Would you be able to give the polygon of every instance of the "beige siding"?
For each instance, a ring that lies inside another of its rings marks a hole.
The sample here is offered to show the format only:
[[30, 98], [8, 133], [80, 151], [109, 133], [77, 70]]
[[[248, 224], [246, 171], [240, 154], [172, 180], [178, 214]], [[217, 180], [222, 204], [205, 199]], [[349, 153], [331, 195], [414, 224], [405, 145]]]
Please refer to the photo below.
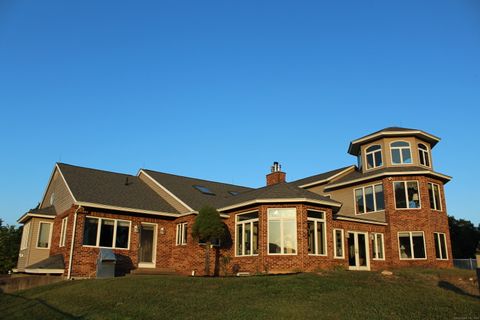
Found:
[[139, 178], [166, 201], [173, 207], [181, 213], [186, 213], [190, 211], [189, 209], [188, 209], [177, 200], [160, 187], [150, 178], [144, 174], [140, 172]]
[[50, 238], [49, 243], [51, 247], [53, 224], [53, 219], [41, 218], [33, 218], [27, 223], [31, 223], [30, 229], [27, 248], [19, 252], [19, 259], [17, 265], [18, 270], [23, 272], [25, 268], [35, 263], [45, 259], [49, 257], [50, 248], [37, 248], [37, 243], [39, 232], [40, 226], [40, 222], [44, 222], [51, 223], [50, 228]]
[[51, 205], [51, 197], [54, 193], [54, 199], [53, 204], [58, 215], [59, 214], [64, 212], [71, 207], [74, 201], [65, 183], [57, 168], [53, 176], [42, 203], [41, 208], [47, 207]]

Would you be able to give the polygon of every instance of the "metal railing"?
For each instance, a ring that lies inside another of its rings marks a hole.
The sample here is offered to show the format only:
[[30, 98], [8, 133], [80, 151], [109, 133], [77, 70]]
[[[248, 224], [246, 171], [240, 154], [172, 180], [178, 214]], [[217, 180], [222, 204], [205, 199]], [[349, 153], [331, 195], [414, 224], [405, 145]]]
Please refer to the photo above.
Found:
[[454, 267], [462, 269], [474, 270], [477, 268], [477, 264], [476, 259], [453, 259], [453, 263]]

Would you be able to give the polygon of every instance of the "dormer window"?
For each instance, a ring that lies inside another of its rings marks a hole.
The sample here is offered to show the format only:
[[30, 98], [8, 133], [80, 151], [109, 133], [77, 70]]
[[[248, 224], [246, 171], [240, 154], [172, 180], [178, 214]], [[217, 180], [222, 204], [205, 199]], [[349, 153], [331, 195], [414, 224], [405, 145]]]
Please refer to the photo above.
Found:
[[382, 166], [383, 165], [382, 158], [382, 153], [381, 146], [379, 145], [375, 145], [368, 147], [366, 150], [366, 157], [367, 169], [370, 169]]
[[429, 167], [430, 165], [429, 154], [427, 146], [423, 144], [418, 144], [418, 148], [419, 154], [420, 164]]
[[402, 141], [396, 141], [392, 143], [391, 144], [391, 150], [392, 164], [396, 165], [399, 164], [411, 164], [412, 162], [410, 145], [408, 142]]

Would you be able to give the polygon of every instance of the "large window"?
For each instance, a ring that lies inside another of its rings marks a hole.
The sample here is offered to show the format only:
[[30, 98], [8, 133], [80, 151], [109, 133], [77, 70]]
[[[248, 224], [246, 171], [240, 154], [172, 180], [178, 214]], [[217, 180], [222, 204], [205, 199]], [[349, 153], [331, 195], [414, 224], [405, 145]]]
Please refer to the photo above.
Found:
[[418, 144], [419, 158], [420, 164], [426, 166], [430, 166], [429, 154], [427, 146], [423, 144]]
[[435, 250], [436, 254], [436, 258], [440, 260], [447, 260], [448, 258], [446, 243], [446, 237], [445, 233], [434, 233]]
[[327, 243], [326, 234], [326, 228], [325, 213], [323, 212], [309, 210], [307, 213], [308, 244], [308, 253], [314, 255], [327, 255], [326, 241]]
[[425, 244], [424, 237], [424, 233], [420, 231], [420, 232], [398, 232], [399, 244], [399, 252], [401, 260], [416, 259], [426, 259]]
[[333, 230], [334, 240], [334, 258], [344, 258], [344, 230], [342, 229], [335, 229]]
[[440, 188], [438, 184], [430, 183], [428, 183], [428, 188], [430, 203], [430, 208], [434, 210], [438, 210], [440, 211], [442, 210], [440, 194]]
[[188, 230], [187, 223], [181, 223], [176, 225], [176, 245], [186, 245], [187, 243], [187, 232]]
[[52, 224], [48, 222], [40, 222], [39, 226], [39, 230], [37, 242], [37, 248], [48, 248], [50, 247], [50, 243], [51, 229]]
[[272, 208], [268, 210], [268, 254], [297, 254], [297, 237], [296, 214], [296, 208]]
[[384, 235], [381, 233], [372, 233], [373, 238], [372, 239], [373, 259], [376, 260], [385, 260], [384, 251]]
[[370, 169], [382, 166], [383, 165], [382, 158], [382, 153], [381, 146], [379, 145], [375, 145], [368, 147], [366, 150], [366, 157], [367, 169]]
[[60, 237], [60, 241], [59, 245], [60, 247], [64, 247], [66, 243], [66, 237], [68, 222], [68, 217], [66, 217], [62, 219], [61, 230]]
[[258, 255], [258, 212], [248, 212], [250, 213], [238, 214], [236, 217], [236, 256], [243, 256]]
[[410, 145], [408, 142], [402, 141], [397, 141], [392, 143], [391, 144], [391, 150], [392, 164], [411, 164], [412, 162]]
[[420, 208], [421, 204], [420, 205], [419, 187], [417, 181], [398, 181], [394, 183], [395, 198], [396, 208], [399, 209], [413, 209]]
[[22, 233], [21, 245], [20, 248], [22, 250], [26, 249], [28, 246], [29, 239], [30, 227], [31, 223], [29, 222], [24, 225]]
[[108, 248], [127, 249], [129, 248], [130, 222], [122, 220], [100, 218], [90, 217], [86, 217], [85, 221], [84, 230], [83, 245], [87, 246], [104, 247]]
[[368, 186], [355, 189], [356, 214], [361, 214], [371, 212], [384, 210], [384, 199], [383, 184], [378, 184], [376, 185]]

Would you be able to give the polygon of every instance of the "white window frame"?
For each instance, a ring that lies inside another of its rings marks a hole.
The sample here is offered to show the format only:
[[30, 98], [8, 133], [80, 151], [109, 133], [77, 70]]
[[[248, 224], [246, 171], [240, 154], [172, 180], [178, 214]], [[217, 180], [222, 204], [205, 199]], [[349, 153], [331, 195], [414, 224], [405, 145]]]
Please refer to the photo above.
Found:
[[[242, 254], [238, 254], [238, 244], [239, 239], [238, 230], [238, 225], [242, 225], [242, 233], [245, 229], [245, 225], [250, 223], [250, 242], [253, 246], [253, 228], [254, 222], [257, 222], [258, 230], [260, 230], [259, 222], [259, 218], [255, 218], [247, 220], [239, 221], [238, 217], [242, 215], [253, 213], [257, 213], [258, 215], [258, 210], [254, 210], [252, 211], [244, 212], [240, 213], [235, 216], [235, 247], [234, 249], [236, 257], [258, 256], [258, 252], [256, 254], [253, 253], [253, 248], [250, 249], [251, 253], [249, 254], [245, 254], [245, 247], [246, 246], [242, 245]], [[260, 248], [259, 244], [260, 234], [258, 234], [257, 239], [258, 251]], [[242, 241], [244, 241], [243, 234], [242, 236]]]
[[[447, 260], [449, 259], [448, 254], [448, 249], [447, 244], [446, 233], [436, 232], [434, 232], [434, 235], [437, 234], [438, 240], [438, 245], [440, 256], [440, 258], [437, 258], [435, 253], [436, 260]], [[442, 256], [441, 243], [441, 239], [440, 235], [443, 235], [443, 241], [444, 241], [446, 257], [444, 257]], [[435, 235], [434, 237], [434, 242], [435, 240]]]
[[[397, 234], [398, 247], [399, 257], [400, 260], [404, 260], [408, 261], [413, 260], [427, 260], [428, 257], [427, 252], [425, 237], [425, 232], [423, 231], [398, 231]], [[423, 241], [424, 248], [425, 258], [415, 258], [414, 255], [413, 237], [413, 233], [422, 233]], [[401, 257], [400, 238], [400, 234], [403, 233], [408, 233], [409, 235], [411, 250], [412, 258], [403, 258]]]
[[[365, 169], [368, 170], [376, 169], [377, 168], [382, 167], [384, 166], [384, 162], [383, 151], [382, 145], [378, 144], [373, 144], [365, 148]], [[375, 165], [375, 155], [376, 153], [380, 153], [381, 160], [382, 164], [378, 166]], [[373, 166], [369, 168], [368, 161], [368, 155], [371, 154], [372, 154], [373, 160]], [[378, 146], [381, 148], [380, 149], [372, 151], [366, 151], [370, 148], [374, 146]]]
[[[421, 194], [420, 189], [420, 183], [416, 180], [409, 180], [403, 181], [393, 181], [393, 192], [394, 196], [395, 208], [397, 210], [418, 210], [422, 208]], [[409, 201], [407, 183], [410, 182], [416, 182], [417, 184], [419, 207], [415, 208], [410, 208], [409, 205]], [[399, 208], [397, 207], [396, 196], [395, 187], [395, 183], [404, 183], [404, 187], [407, 205], [407, 208]]]
[[188, 236], [186, 231], [188, 230], [187, 227], [188, 222], [185, 222], [177, 224], [176, 229], [176, 245], [178, 246], [183, 245], [181, 246], [187, 245], [187, 238]]
[[[334, 258], [337, 259], [345, 259], [345, 246], [344, 229], [340, 229], [336, 228], [338, 229], [333, 229], [333, 244]], [[340, 231], [341, 233], [341, 240], [342, 254], [341, 256], [337, 256], [336, 243], [337, 245], [337, 238], [336, 231]]]
[[[410, 165], [414, 164], [412, 150], [410, 142], [402, 140], [395, 140], [397, 141], [392, 141], [390, 144], [390, 148], [391, 164], [394, 165]], [[410, 157], [411, 161], [410, 163], [406, 163], [403, 158], [403, 155], [402, 150], [404, 149], [408, 149], [410, 152]], [[393, 150], [399, 150], [400, 158], [400, 163], [394, 163], [393, 158]], [[399, 147], [392, 147], [392, 143], [393, 144], [397, 142], [404, 142], [408, 144], [408, 148], [407, 146]]]
[[[428, 146], [423, 143], [418, 143], [417, 146], [419, 153], [418, 152], [419, 158], [419, 164], [426, 167], [431, 167], [431, 159], [429, 150]], [[425, 164], [426, 161], [424, 160], [428, 159], [428, 164], [429, 165]], [[421, 147], [421, 145], [425, 147], [426, 148]], [[422, 159], [423, 161], [424, 163], [422, 163]]]
[[[85, 219], [89, 218], [96, 219], [97, 221], [97, 226], [96, 245], [86, 245], [82, 244], [83, 247], [100, 248], [104, 248], [120, 250], [130, 250], [131, 235], [132, 229], [132, 221], [120, 219], [108, 218], [90, 216], [86, 216]], [[102, 220], [113, 220], [114, 222], [114, 229], [113, 234], [112, 247], [108, 247], [102, 246], [99, 245], [100, 241], [101, 225]], [[127, 222], [129, 223], [129, 227], [128, 242], [127, 248], [122, 248], [118, 247], [117, 249], [116, 245], [115, 247], [116, 241], [117, 226], [118, 222]], [[83, 243], [84, 239], [82, 239]]]
[[[385, 194], [384, 190], [383, 183], [376, 183], [378, 184], [368, 185], [353, 189], [354, 204], [355, 210], [355, 215], [361, 215], [368, 214], [376, 212], [380, 212], [385, 210]], [[366, 203], [365, 188], [369, 188], [367, 187], [372, 187], [373, 192], [374, 206], [374, 211], [371, 211], [367, 212], [366, 209]], [[376, 197], [375, 186], [379, 186], [377, 185], [382, 185], [382, 190], [384, 193], [384, 209], [380, 210], [378, 210], [377, 205], [377, 201]], [[366, 212], [360, 213], [358, 212], [356, 194], [356, 190], [360, 190], [358, 189], [362, 189], [363, 199], [363, 203], [365, 211]]]
[[[37, 237], [36, 244], [36, 249], [50, 249], [51, 245], [52, 231], [53, 227], [53, 223], [51, 222], [40, 221], [38, 227]], [[48, 246], [46, 247], [39, 247], [38, 244], [40, 239], [41, 225], [43, 224], [48, 224], [50, 225], [48, 239]]]
[[[430, 185], [431, 187], [434, 205], [435, 209], [430, 207], [431, 210], [439, 211], [442, 211], [442, 199], [440, 190], [440, 185], [435, 183], [429, 182], [428, 181], [428, 185]], [[435, 185], [438, 189], [439, 200], [439, 204], [437, 204], [437, 201], [435, 195]], [[431, 200], [431, 196], [429, 191], [429, 200]], [[428, 190], [428, 186], [427, 185], [427, 188]], [[430, 202], [429, 203], [430, 205]]]
[[[297, 207], [291, 207], [289, 208], [268, 208], [267, 211], [267, 255], [281, 256], [298, 255], [298, 240], [297, 227], [298, 229], [297, 222], [298, 224], [297, 217]], [[283, 230], [284, 221], [292, 221], [293, 219], [280, 218], [278, 219], [270, 219], [270, 211], [277, 210], [287, 210], [289, 209], [295, 211], [295, 236], [296, 242], [295, 253], [284, 253], [284, 228]], [[270, 253], [270, 220], [276, 221], [280, 221], [280, 233], [281, 253]]]
[[[370, 234], [374, 235], [373, 236], [373, 240], [372, 257], [373, 260], [385, 260], [385, 251], [384, 238], [384, 234], [382, 233], [374, 232]], [[383, 258], [380, 258], [379, 259], [377, 250], [378, 246], [378, 236], [380, 236], [381, 246], [381, 247]]]
[[68, 224], [68, 216], [64, 218], [63, 217], [61, 225], [60, 236], [59, 247], [65, 247], [66, 241], [67, 230]]
[[21, 243], [20, 250], [24, 250], [28, 248], [29, 241], [30, 237], [30, 233], [31, 223], [30, 221], [23, 225]]
[[[308, 253], [308, 255], [315, 256], [327, 256], [328, 247], [327, 240], [327, 231], [326, 216], [326, 212], [324, 211], [311, 209], [307, 209], [307, 229], [308, 227], [308, 221], [314, 222], [314, 245], [315, 253]], [[324, 252], [323, 254], [319, 254], [319, 245], [317, 227], [318, 223], [322, 223], [323, 221], [323, 236]], [[318, 218], [308, 217], [308, 211], [318, 212], [323, 214], [323, 219]], [[307, 237], [308, 235], [308, 228], [307, 230]], [[307, 246], [308, 244], [308, 238], [307, 240]]]

